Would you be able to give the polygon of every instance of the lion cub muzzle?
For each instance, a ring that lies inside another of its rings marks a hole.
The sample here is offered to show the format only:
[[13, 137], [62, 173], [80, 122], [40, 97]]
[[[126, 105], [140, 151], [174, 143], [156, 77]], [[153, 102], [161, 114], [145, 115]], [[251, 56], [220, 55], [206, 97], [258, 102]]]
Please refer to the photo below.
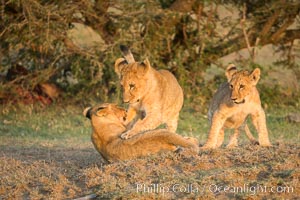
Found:
[[236, 104], [241, 104], [245, 103], [245, 99], [243, 99], [240, 101], [239, 102], [237, 98], [231, 98], [232, 102]]
[[139, 103], [140, 101], [140, 99], [138, 99], [134, 101], [129, 100], [125, 99], [123, 99], [123, 103], [130, 104]]

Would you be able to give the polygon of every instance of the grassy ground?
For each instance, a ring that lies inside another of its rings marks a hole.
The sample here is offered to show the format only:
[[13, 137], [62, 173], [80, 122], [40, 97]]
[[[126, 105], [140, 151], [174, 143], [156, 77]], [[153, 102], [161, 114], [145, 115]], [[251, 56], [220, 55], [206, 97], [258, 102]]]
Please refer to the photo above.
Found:
[[[161, 199], [176, 199], [189, 198], [210, 199], [214, 198], [223, 199], [259, 199], [263, 198], [288, 199], [297, 199], [300, 195], [300, 144], [299, 124], [287, 122], [286, 117], [290, 112], [295, 112], [296, 108], [290, 107], [266, 110], [268, 126], [273, 147], [265, 148], [250, 145], [248, 141], [242, 133], [239, 147], [234, 149], [221, 149], [209, 151], [201, 151], [198, 156], [190, 156], [188, 152], [183, 152], [179, 154], [167, 153], [146, 158], [107, 164], [94, 149], [90, 139], [91, 128], [89, 121], [81, 115], [83, 107], [68, 105], [55, 105], [45, 108], [38, 106], [1, 106], [0, 125], [0, 199], [71, 199], [95, 193], [99, 199], [105, 198], [144, 199], [156, 198]], [[208, 125], [205, 115], [195, 111], [189, 107], [185, 107], [181, 114], [178, 130], [180, 134], [197, 137], [202, 145], [207, 137]], [[225, 135], [228, 139], [230, 131]]]

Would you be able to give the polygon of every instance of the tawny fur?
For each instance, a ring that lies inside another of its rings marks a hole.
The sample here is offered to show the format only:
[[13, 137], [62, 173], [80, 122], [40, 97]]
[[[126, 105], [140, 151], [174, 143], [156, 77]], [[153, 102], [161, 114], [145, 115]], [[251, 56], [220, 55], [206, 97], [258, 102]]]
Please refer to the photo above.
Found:
[[129, 139], [125, 140], [121, 139], [120, 136], [126, 129], [126, 120], [127, 114], [126, 110], [118, 107], [112, 104], [103, 104], [90, 108], [86, 108], [83, 114], [91, 119], [92, 128], [93, 130], [92, 137], [92, 141], [96, 149], [103, 157], [109, 161], [125, 160], [157, 153], [165, 151], [174, 151], [181, 147], [190, 149], [196, 153], [199, 151], [198, 142], [195, 138], [185, 138], [177, 134], [168, 131], [164, 129], [160, 129], [146, 132], [142, 134], [139, 134]]
[[258, 133], [258, 143], [262, 146], [271, 146], [268, 135], [268, 130], [267, 130], [265, 113], [262, 107], [258, 91], [256, 85], [260, 78], [260, 70], [257, 68], [251, 72], [244, 70], [238, 71], [234, 65], [228, 65], [226, 72], [228, 82], [221, 85], [213, 98], [211, 105], [210, 105], [208, 117], [210, 121], [210, 129], [207, 141], [202, 148], [216, 148], [222, 145], [224, 138], [224, 131], [226, 128], [235, 129], [234, 135], [230, 139], [228, 147], [232, 147], [237, 146], [237, 140], [240, 128], [244, 128], [251, 142], [256, 143], [255, 139], [252, 135], [245, 121], [249, 115], [251, 116], [252, 122]]
[[[125, 103], [129, 103], [128, 111], [137, 113], [138, 118], [134, 119], [127, 118], [131, 122], [126, 132], [122, 134], [122, 139], [127, 139], [141, 132], [154, 129], [162, 124], [166, 124], [169, 131], [176, 132], [178, 122], [179, 114], [183, 104], [183, 91], [173, 74], [166, 70], [160, 70], [158, 71], [151, 67], [150, 63], [147, 58], [144, 62], [135, 62], [132, 55], [123, 56], [128, 59], [120, 58], [115, 61], [115, 72], [119, 75], [121, 84], [123, 89], [123, 100]], [[130, 51], [126, 51], [127, 54], [131, 54]]]

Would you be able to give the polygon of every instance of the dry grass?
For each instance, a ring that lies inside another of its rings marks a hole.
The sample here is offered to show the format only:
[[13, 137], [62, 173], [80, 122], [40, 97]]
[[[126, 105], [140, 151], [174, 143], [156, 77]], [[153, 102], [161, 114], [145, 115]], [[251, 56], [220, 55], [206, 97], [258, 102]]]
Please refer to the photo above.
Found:
[[[284, 121], [271, 116], [269, 120], [273, 135], [271, 137], [274, 147], [264, 148], [248, 144], [247, 140], [242, 140], [241, 147], [234, 149], [221, 149], [209, 151], [202, 151], [196, 156], [190, 156], [189, 152], [182, 152], [178, 154], [168, 153], [124, 162], [106, 163], [94, 149], [89, 139], [90, 127], [89, 122], [80, 116], [82, 109], [53, 107], [42, 111], [33, 109], [29, 112], [26, 108], [20, 110], [11, 108], [10, 112], [3, 110], [0, 120], [0, 199], [72, 199], [91, 194], [97, 194], [97, 199], [190, 199], [214, 199], [263, 199], [297, 199], [300, 195], [300, 153], [299, 136], [296, 131], [298, 126], [294, 124], [289, 125]], [[180, 131], [188, 135], [196, 133], [191, 116], [190, 124], [181, 122]], [[295, 135], [289, 134], [286, 141], [282, 139], [289, 131]], [[284, 128], [288, 129], [284, 132], [279, 132]], [[202, 136], [198, 136], [203, 144]], [[181, 116], [188, 116], [186, 112]], [[61, 128], [63, 132], [56, 131]]]
[[[291, 199], [300, 197], [300, 154], [300, 147], [296, 145], [277, 144], [270, 148], [264, 148], [249, 145], [231, 150], [227, 149], [200, 152], [198, 156], [190, 156], [189, 152], [183, 152], [179, 154], [167, 153], [146, 158], [108, 164], [104, 162], [91, 146], [84, 149], [52, 147], [34, 147], [27, 148], [1, 146], [0, 171], [0, 198], [5, 199], [41, 199], [46, 197], [50, 199], [63, 199], [79, 197], [95, 192], [99, 198], [117, 198], [134, 199], [163, 198], [169, 199], [190, 198], [209, 199], [213, 198], [226, 199], [232, 198], [245, 199], [260, 199], [264, 197], [270, 198]], [[235, 187], [244, 188], [239, 191], [233, 191]], [[224, 192], [225, 187], [230, 188]]]
[[[292, 199], [300, 195], [299, 186], [299, 177], [300, 173], [299, 166], [300, 162], [298, 153], [300, 149], [294, 146], [278, 145], [268, 149], [264, 148], [249, 146], [232, 150], [220, 150], [201, 152], [197, 157], [189, 156], [188, 152], [179, 155], [175, 155], [170, 153], [145, 159], [141, 159], [108, 165], [101, 167], [95, 167], [84, 170], [84, 173], [88, 180], [87, 184], [96, 190], [100, 198], [118, 198], [125, 197], [131, 199], [135, 198], [140, 199], [146, 199], [150, 196], [158, 198], [175, 199], [189, 198], [210, 199], [216, 198], [223, 199], [235, 198], [246, 199], [250, 198], [259, 199], [263, 197]], [[227, 185], [231, 190], [234, 187], [245, 187], [245, 190], [240, 192], [226, 191], [223, 190]], [[277, 188], [281, 191], [283, 187], [287, 188], [287, 186], [291, 187], [290, 192], [274, 193], [268, 191]], [[255, 187], [267, 187], [267, 191], [255, 191]], [[217, 185], [220, 190], [219, 192], [215, 189]]]

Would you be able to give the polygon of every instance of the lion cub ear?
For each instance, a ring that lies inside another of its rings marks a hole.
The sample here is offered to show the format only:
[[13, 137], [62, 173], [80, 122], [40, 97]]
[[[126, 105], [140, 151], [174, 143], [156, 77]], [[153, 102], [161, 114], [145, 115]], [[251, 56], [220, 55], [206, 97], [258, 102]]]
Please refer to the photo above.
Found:
[[260, 70], [261, 69], [257, 68], [256, 69], [255, 68], [249, 76], [251, 80], [253, 85], [256, 85], [258, 82], [260, 78]]
[[90, 119], [91, 119], [91, 115], [92, 107], [88, 107], [84, 109], [83, 114], [84, 116]]
[[229, 64], [227, 68], [226, 69], [225, 75], [226, 75], [228, 81], [230, 81], [232, 79], [233, 73], [234, 75], [237, 71], [237, 67], [233, 64]]
[[122, 70], [126, 67], [127, 67], [128, 63], [127, 63], [126, 59], [122, 58], [118, 58], [115, 62], [114, 66], [115, 70], [115, 72], [119, 75], [117, 76], [121, 77]]
[[124, 57], [129, 64], [131, 63], [135, 63], [135, 60], [130, 50], [127, 46], [123, 45], [120, 45], [120, 49]]
[[143, 73], [146, 74], [148, 72], [151, 67], [150, 63], [147, 57], [143, 62], [139, 63], [143, 66]]

